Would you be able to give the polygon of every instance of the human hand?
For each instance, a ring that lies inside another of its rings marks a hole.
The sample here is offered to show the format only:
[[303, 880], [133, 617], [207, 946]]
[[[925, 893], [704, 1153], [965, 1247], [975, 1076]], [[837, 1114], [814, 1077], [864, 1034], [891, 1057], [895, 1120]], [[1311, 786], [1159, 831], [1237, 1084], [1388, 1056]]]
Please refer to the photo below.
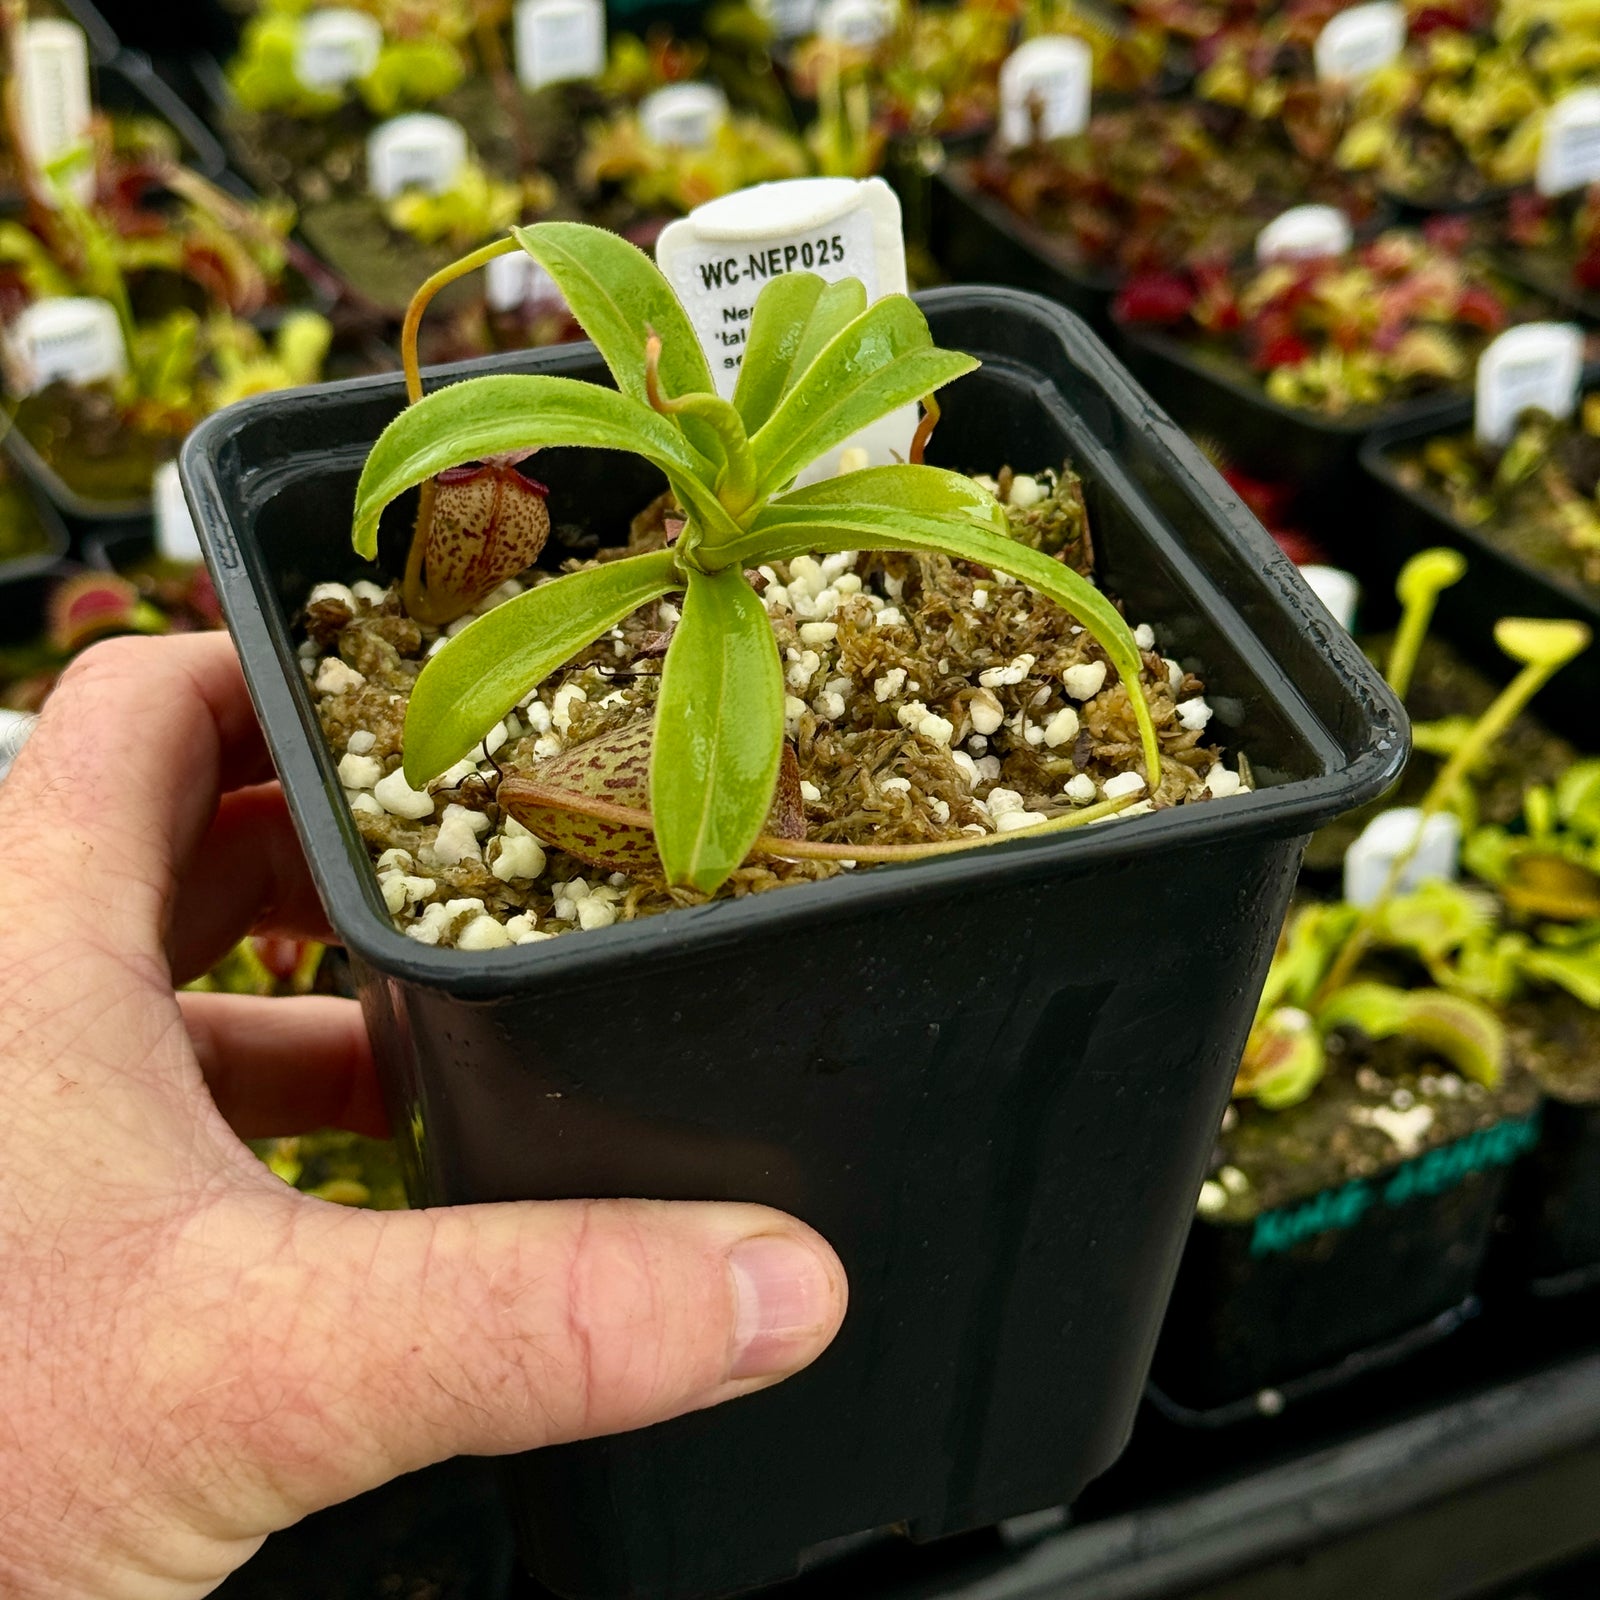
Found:
[[269, 1174], [239, 1139], [335, 1125], [361, 1132], [385, 1131], [364, 1029], [354, 1001], [174, 994], [251, 929], [329, 937], [229, 643], [217, 634], [102, 644], [70, 667], [0, 793], [0, 1389], [0, 1592], [14, 1600], [169, 1600], [206, 1594], [274, 1529], [404, 1472], [458, 1453], [495, 1454], [632, 1428], [765, 1387], [810, 1362], [832, 1338], [845, 1308], [843, 1271], [824, 1241], [796, 1221], [756, 1206], [611, 1202], [492, 1205], [385, 1214], [351, 1211], [295, 1193]]

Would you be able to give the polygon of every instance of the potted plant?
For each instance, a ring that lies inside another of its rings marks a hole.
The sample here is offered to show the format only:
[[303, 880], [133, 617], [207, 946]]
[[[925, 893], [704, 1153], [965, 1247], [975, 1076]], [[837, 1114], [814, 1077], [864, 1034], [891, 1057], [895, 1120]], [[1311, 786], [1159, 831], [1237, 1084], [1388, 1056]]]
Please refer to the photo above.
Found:
[[1302, 158], [1273, 130], [1223, 108], [1182, 101], [1150, 100], [1098, 111], [1082, 135], [1009, 149], [996, 144], [974, 159], [951, 162], [938, 179], [935, 246], [939, 259], [962, 276], [996, 277], [1047, 293], [1102, 324], [1118, 288], [1147, 275], [1180, 274], [1192, 265], [1230, 261], [1251, 246], [1259, 230], [1287, 207], [1312, 200], [1341, 206], [1359, 224], [1373, 215], [1372, 190]]
[[1592, 184], [1563, 197], [1551, 198], [1520, 190], [1507, 203], [1500, 230], [1505, 268], [1538, 292], [1592, 320], [1600, 316], [1600, 184]]
[[[1491, 896], [1435, 878], [1399, 893], [1409, 849], [1396, 858], [1380, 891], [1360, 904], [1307, 902], [1290, 920], [1268, 977], [1206, 1183], [1155, 1366], [1156, 1401], [1169, 1416], [1208, 1426], [1281, 1411], [1287, 1402], [1390, 1363], [1453, 1330], [1471, 1309], [1510, 1168], [1539, 1141], [1539, 1087], [1527, 1019], [1510, 1006], [1530, 959]], [[1451, 750], [1420, 798], [1416, 825], [1447, 807], [1474, 809], [1464, 783], [1542, 685], [1590, 640], [1583, 624], [1521, 619], [1502, 622], [1497, 638], [1522, 670], [1479, 717], [1452, 731]], [[1461, 571], [1446, 552], [1427, 552], [1402, 577], [1409, 602], [1390, 664], [1390, 682], [1407, 678], [1438, 587]]]
[[[1592, 622], [1600, 617], [1590, 542], [1596, 537], [1594, 455], [1600, 447], [1600, 406], [1592, 382], [1575, 418], [1560, 423], [1536, 411], [1524, 415], [1512, 439], [1501, 449], [1479, 444], [1472, 430], [1470, 402], [1464, 401], [1383, 430], [1363, 445], [1363, 473], [1374, 483], [1400, 555], [1422, 543], [1447, 543], [1466, 552], [1493, 581], [1448, 598], [1444, 625], [1463, 640], [1477, 645], [1487, 634], [1494, 605], [1514, 604], [1529, 615], [1576, 615]], [[1600, 679], [1600, 666], [1582, 657], [1558, 676], [1545, 701], [1564, 715], [1581, 715]]]
[[1298, 479], [1306, 491], [1349, 494], [1360, 444], [1366, 434], [1470, 388], [1478, 354], [1507, 325], [1537, 315], [1541, 306], [1513, 289], [1450, 231], [1393, 229], [1336, 256], [1196, 267], [1184, 274], [1134, 279], [1121, 292], [1114, 310], [1128, 363], [1181, 423], [1202, 429], [1220, 428], [1223, 444], [1245, 469]]
[[[971, 370], [972, 356], [938, 350], [912, 303], [792, 274], [767, 289], [733, 400], [715, 397], [688, 319], [647, 261], [614, 237], [553, 223], [520, 234], [600, 345], [619, 391], [569, 381], [604, 377], [588, 349], [503, 358], [478, 383], [450, 382], [400, 411], [397, 385], [327, 386], [287, 408], [256, 403], [196, 432], [184, 457], [187, 487], [303, 837], [364, 995], [415, 1197], [433, 1202], [581, 1194], [734, 1195], [793, 1208], [831, 1238], [852, 1276], [853, 1320], [813, 1372], [747, 1405], [518, 1461], [519, 1515], [540, 1578], [565, 1595], [719, 1593], [789, 1574], [814, 1543], [898, 1522], [922, 1539], [1072, 1496], [1125, 1440], [1185, 1219], [1300, 845], [1314, 822], [1390, 781], [1405, 743], [1394, 705], [1352, 649], [1308, 639], [1309, 601], [1258, 534], [1214, 501], [1215, 480], [1073, 321], [1040, 302], [993, 291], [949, 290], [926, 301], [934, 332], [988, 360], [940, 401], [967, 471], [1074, 460], [1083, 473], [1096, 573], [1155, 634], [1149, 650], [1088, 578], [1077, 498], [1011, 476], [1008, 510], [972, 479], [926, 466], [872, 469], [792, 490], [800, 466], [874, 416]], [[877, 653], [848, 686], [815, 681], [824, 651], [912, 646], [938, 582], [1006, 628], [1022, 604], [1090, 670], [1035, 687], [1008, 638], [968, 685], [911, 671]], [[1085, 828], [1084, 819], [1166, 799], [1232, 787], [1178, 758], [1223, 736], [1178, 720], [1170, 662], [1203, 669], [1229, 743], [1247, 741], [1259, 789]], [[541, 547], [579, 560], [461, 628], [413, 681], [410, 734], [377, 725], [352, 676], [416, 671], [423, 630], [460, 620]], [[979, 722], [1034, 759], [1051, 816], [1035, 820], [987, 783], [987, 825], [964, 782]], [[439, 893], [417, 917], [398, 855], [375, 872], [370, 838], [386, 799], [433, 834], [410, 862], [459, 886], [477, 847], [484, 894]], [[848, 706], [864, 718], [859, 820], [817, 812], [829, 745]], [[1208, 885], [1228, 881], [1238, 936], [1195, 943], [1186, 888], [1202, 840]], [[507, 829], [486, 865], [473, 798], [501, 789], [543, 831]], [[723, 730], [709, 759], [657, 760], [673, 724]], [[1040, 1388], [1069, 1325], [1083, 1382]], [[1182, 1043], [1147, 1026], [1184, 974]], [[363, 553], [337, 554], [322, 533], [352, 513]], [[538, 876], [517, 921], [495, 888]], [[1161, 489], [1162, 514], [1126, 487], [1129, 470]], [[1242, 650], [1239, 615], [1256, 616], [1271, 642]], [[1033, 498], [1038, 549], [1010, 534]], [[638, 728], [649, 687], [672, 713]], [[1119, 779], [1070, 787], [1084, 760]], [[494, 721], [531, 756], [515, 770]], [[395, 742], [369, 790], [379, 734]], [[1083, 939], [1083, 891], [1095, 900], [1093, 939]], [[973, 1198], [949, 1227], [951, 1185]], [[856, 998], [817, 1007], [817, 984]]]

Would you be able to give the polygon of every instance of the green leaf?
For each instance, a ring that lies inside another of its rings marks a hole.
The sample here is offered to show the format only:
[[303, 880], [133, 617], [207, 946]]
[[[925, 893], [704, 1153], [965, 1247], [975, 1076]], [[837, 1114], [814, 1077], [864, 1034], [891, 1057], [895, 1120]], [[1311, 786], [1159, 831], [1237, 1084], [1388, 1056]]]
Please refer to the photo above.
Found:
[[1593, 947], [1564, 951], [1536, 947], [1521, 953], [1519, 965], [1527, 977], [1560, 987], [1590, 1009], [1600, 1009], [1600, 951]]
[[815, 274], [791, 271], [771, 280], [761, 292], [754, 307], [734, 401], [748, 431], [757, 430], [768, 420], [777, 405], [826, 344], [866, 309], [866, 290], [858, 279], [849, 278], [828, 286]]
[[1505, 1029], [1497, 1013], [1479, 1002], [1434, 988], [1403, 990], [1376, 982], [1357, 982], [1336, 991], [1318, 1012], [1317, 1026], [1325, 1032], [1339, 1026], [1354, 1028], [1375, 1041], [1397, 1036], [1411, 1039], [1435, 1052], [1465, 1076], [1491, 1089], [1499, 1086], [1509, 1048]]
[[524, 695], [569, 658], [641, 606], [680, 586], [673, 551], [664, 550], [580, 570], [529, 590], [474, 621], [426, 663], [412, 690], [404, 729], [404, 768], [407, 782], [417, 788], [461, 759]]
[[[1131, 629], [1111, 602], [1075, 570], [966, 517], [911, 511], [890, 506], [806, 504], [807, 489], [773, 502], [756, 516], [747, 535], [718, 552], [717, 560], [739, 568], [811, 552], [828, 553], [846, 550], [932, 550], [1009, 573], [1048, 597], [1086, 628], [1100, 645], [1124, 683], [1140, 731], [1148, 785], [1152, 793], [1160, 781], [1159, 743], [1142, 685], [1142, 662]], [[830, 480], [840, 487], [873, 473], [864, 472]], [[910, 472], [909, 468], [884, 468], [881, 473]]]
[[657, 709], [650, 789], [658, 849], [668, 882], [712, 893], [744, 860], [771, 810], [783, 741], [784, 679], [767, 610], [737, 568], [708, 575], [690, 571], [682, 614], [665, 659]]
[[707, 532], [733, 526], [700, 483], [711, 469], [670, 421], [625, 395], [572, 379], [546, 376], [502, 375], [464, 380], [428, 395], [408, 407], [380, 434], [363, 468], [356, 495], [353, 541], [356, 551], [370, 560], [376, 555], [379, 518], [384, 507], [401, 494], [447, 468], [496, 454], [547, 446], [585, 446], [623, 450], [640, 455], [664, 470], [687, 510], [708, 518]]
[[586, 224], [558, 221], [511, 229], [523, 249], [548, 272], [586, 334], [594, 342], [623, 393], [642, 402], [646, 401], [645, 344], [652, 329], [663, 341], [658, 377], [668, 398], [690, 393], [714, 393], [715, 386], [696, 332], [668, 280], [641, 250], [608, 230]]
[[1009, 538], [1009, 522], [1004, 508], [992, 493], [964, 474], [924, 465], [891, 465], [840, 474], [773, 499], [752, 526], [759, 531], [764, 519], [778, 520], [793, 511], [846, 507], [869, 507], [890, 512], [962, 517]]
[[876, 420], [927, 395], [980, 365], [974, 357], [935, 348], [923, 314], [906, 295], [891, 295], [879, 300], [832, 338], [809, 365], [751, 440], [758, 468], [758, 494], [776, 493], [808, 465]]
[[1308, 1014], [1296, 1007], [1279, 1007], [1258, 1021], [1249, 1036], [1235, 1085], [1235, 1097], [1254, 1097], [1266, 1110], [1285, 1110], [1307, 1099], [1325, 1074], [1326, 1061], [1322, 1043]]

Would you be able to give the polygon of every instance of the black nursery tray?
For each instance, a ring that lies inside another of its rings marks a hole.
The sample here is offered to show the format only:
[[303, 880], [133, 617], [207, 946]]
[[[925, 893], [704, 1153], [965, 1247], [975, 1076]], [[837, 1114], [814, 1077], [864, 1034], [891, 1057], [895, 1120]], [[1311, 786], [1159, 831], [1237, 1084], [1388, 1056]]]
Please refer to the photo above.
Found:
[[[1600, 639], [1600, 592], [1572, 576], [1550, 571], [1503, 547], [1483, 529], [1464, 524], [1434, 495], [1401, 482], [1397, 463], [1433, 437], [1471, 429], [1473, 402], [1462, 400], [1433, 407], [1419, 416], [1386, 427], [1364, 442], [1359, 455], [1375, 526], [1383, 527], [1382, 539], [1369, 541], [1377, 569], [1389, 581], [1411, 555], [1434, 544], [1454, 547], [1470, 558], [1469, 577], [1441, 595], [1435, 625], [1476, 659], [1491, 661], [1499, 658], [1493, 639], [1493, 623], [1503, 616], [1573, 617], [1586, 621]], [[1600, 649], [1591, 648], [1560, 671], [1540, 693], [1540, 705], [1551, 722], [1589, 729], [1600, 685]], [[1600, 369], [1591, 368], [1584, 384], [1587, 393], [1600, 386]]]
[[[792, 1383], [640, 1433], [542, 1452], [515, 1465], [526, 1546], [543, 1580], [565, 1596], [685, 1597], [730, 1592], [791, 1574], [818, 1545], [896, 1524], [928, 1540], [1073, 1497], [1125, 1443], [1202, 1174], [1306, 836], [1324, 819], [1383, 790], [1405, 757], [1405, 719], [1372, 670], [1191, 446], [1065, 311], [1009, 291], [959, 288], [923, 297], [936, 339], [982, 356], [983, 372], [948, 390], [934, 453], [968, 471], [1072, 461], [1084, 474], [1105, 582], [1181, 661], [1203, 664], [1222, 741], [1249, 750], [1257, 793], [1066, 835], [697, 908], [490, 956], [421, 947], [392, 929], [320, 733], [289, 623], [312, 581], [371, 573], [346, 544], [354, 482], [373, 439], [402, 403], [399, 379], [365, 380], [250, 401], [201, 425], [183, 453], [184, 482], [316, 880], [359, 973], [397, 1128], [422, 1136], [408, 1157], [414, 1196], [429, 1203], [613, 1194], [765, 1201], [805, 1217], [836, 1245], [852, 1279], [852, 1313], [831, 1351]], [[660, 481], [632, 457], [555, 449], [540, 455], [556, 522], [582, 512], [619, 532]], [[591, 347], [576, 346], [442, 369], [435, 384], [490, 370], [601, 375]], [[382, 543], [382, 570], [394, 572], [406, 540], [402, 504]]]

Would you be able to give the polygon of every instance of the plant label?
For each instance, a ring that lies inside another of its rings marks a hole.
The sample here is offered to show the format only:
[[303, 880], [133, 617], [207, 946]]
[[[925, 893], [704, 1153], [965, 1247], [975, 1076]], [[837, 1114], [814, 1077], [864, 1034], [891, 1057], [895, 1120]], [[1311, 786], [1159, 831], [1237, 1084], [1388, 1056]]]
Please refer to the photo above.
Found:
[[486, 267], [486, 300], [490, 310], [501, 313], [520, 311], [530, 304], [543, 302], [558, 303], [561, 299], [553, 280], [543, 268], [521, 250], [490, 259]]
[[1026, 146], [1034, 141], [1068, 137], [1081, 133], [1088, 124], [1093, 77], [1093, 53], [1086, 41], [1065, 35], [1044, 35], [1025, 42], [1006, 59], [999, 74], [1001, 142], [1012, 147]]
[[861, 50], [871, 50], [894, 31], [897, 20], [897, 9], [891, 0], [826, 0], [817, 13], [817, 32], [820, 37], [833, 43]]
[[1351, 573], [1334, 567], [1316, 564], [1307, 564], [1299, 569], [1301, 577], [1334, 619], [1348, 632], [1353, 632], [1361, 592], [1359, 583]]
[[1396, 885], [1399, 892], [1411, 892], [1427, 881], [1455, 881], [1461, 830], [1459, 820], [1453, 813], [1439, 812], [1423, 821], [1420, 807], [1395, 807], [1384, 810], [1371, 820], [1346, 852], [1343, 867], [1343, 899], [1360, 909], [1374, 904], [1385, 891], [1396, 862], [1410, 853]]
[[1571, 417], [1577, 405], [1583, 365], [1584, 341], [1581, 329], [1574, 324], [1528, 323], [1511, 329], [1494, 340], [1482, 353], [1476, 371], [1475, 433], [1480, 442], [1498, 446], [1509, 442], [1521, 413], [1536, 408], [1556, 418]]
[[329, 8], [310, 11], [302, 22], [295, 51], [294, 74], [300, 84], [310, 90], [337, 90], [370, 74], [377, 65], [383, 42], [382, 28], [374, 17], [349, 8]]
[[1325, 205], [1302, 205], [1286, 210], [1264, 227], [1257, 236], [1255, 249], [1257, 260], [1263, 263], [1274, 260], [1311, 260], [1344, 255], [1353, 245], [1353, 230], [1348, 217], [1337, 207]]
[[1395, 0], [1375, 0], [1335, 14], [1320, 31], [1313, 50], [1316, 74], [1320, 82], [1351, 87], [1358, 86], [1397, 57], [1406, 43], [1407, 21], [1404, 6]]
[[21, 29], [19, 78], [21, 126], [28, 163], [40, 172], [79, 153], [80, 160], [56, 182], [81, 203], [92, 200], [95, 180], [90, 127], [92, 114], [86, 37], [81, 28], [65, 20], [43, 19], [25, 23]]
[[814, 30], [818, 0], [754, 0], [753, 10], [768, 25], [778, 40], [789, 40], [806, 37]]
[[[706, 351], [718, 392], [727, 399], [734, 391], [755, 301], [770, 278], [795, 270], [810, 271], [830, 282], [853, 276], [863, 282], [869, 302], [908, 288], [900, 204], [884, 180], [816, 177], [761, 184], [707, 203], [662, 230], [656, 249], [657, 263], [683, 302]], [[866, 449], [873, 465], [905, 459], [916, 423], [915, 405], [887, 417], [852, 442]], [[822, 477], [837, 464], [834, 451], [813, 472]]]
[[167, 462], [157, 469], [152, 481], [155, 539], [158, 552], [163, 558], [177, 562], [200, 562], [203, 558], [202, 546], [182, 488], [176, 462]]
[[1547, 196], [1559, 195], [1600, 181], [1600, 88], [1584, 88], [1565, 95], [1547, 112], [1542, 130], [1536, 181], [1538, 191]]
[[12, 325], [10, 340], [24, 391], [31, 394], [58, 380], [77, 386], [121, 379], [127, 372], [127, 356], [121, 327], [115, 308], [102, 298], [62, 297], [38, 301], [24, 309]]
[[451, 189], [468, 157], [466, 134], [460, 125], [448, 118], [432, 113], [412, 113], [383, 122], [368, 138], [368, 185], [375, 198], [390, 200], [409, 188], [417, 188], [435, 196]]
[[696, 82], [669, 85], [647, 96], [638, 109], [639, 123], [645, 139], [659, 146], [683, 150], [701, 150], [710, 146], [728, 117], [728, 102], [722, 91], [714, 85]]
[[606, 20], [602, 0], [520, 0], [514, 15], [514, 41], [517, 77], [524, 88], [532, 91], [553, 83], [596, 78], [604, 71], [606, 55]]

